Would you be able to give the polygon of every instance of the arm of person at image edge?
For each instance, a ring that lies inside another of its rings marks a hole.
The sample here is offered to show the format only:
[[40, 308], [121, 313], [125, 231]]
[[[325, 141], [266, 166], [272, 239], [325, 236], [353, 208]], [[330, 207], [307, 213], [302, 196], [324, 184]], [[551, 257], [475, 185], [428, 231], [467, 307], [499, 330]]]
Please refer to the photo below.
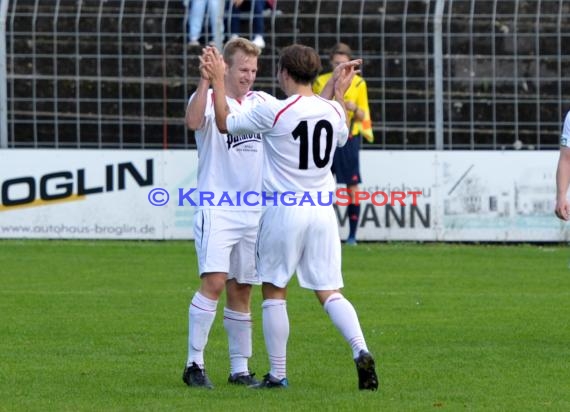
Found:
[[567, 198], [567, 194], [570, 183], [570, 111], [565, 119], [561, 140], [560, 152], [556, 176], [556, 184], [557, 188], [556, 197], [556, 204], [555, 213], [558, 218], [567, 221], [570, 219], [570, 203]]
[[[361, 135], [371, 144], [374, 140], [370, 115], [366, 82], [361, 76], [355, 75], [348, 90], [344, 97], [348, 114], [348, 119], [350, 123], [354, 120], [351, 131], [351, 136]], [[337, 67], [334, 72], [325, 73], [319, 76], [315, 81], [313, 85], [313, 89], [315, 93], [320, 93], [322, 97], [327, 97], [331, 88], [331, 82], [336, 76]], [[353, 64], [356, 62], [362, 62], [361, 58], [348, 63]]]
[[200, 64], [199, 68], [201, 76], [196, 90], [191, 97], [186, 110], [185, 119], [187, 127], [192, 130], [198, 130], [204, 126], [205, 116], [205, 110], [208, 98], [208, 92], [210, 85], [208, 75], [204, 67], [204, 53], [200, 58]]

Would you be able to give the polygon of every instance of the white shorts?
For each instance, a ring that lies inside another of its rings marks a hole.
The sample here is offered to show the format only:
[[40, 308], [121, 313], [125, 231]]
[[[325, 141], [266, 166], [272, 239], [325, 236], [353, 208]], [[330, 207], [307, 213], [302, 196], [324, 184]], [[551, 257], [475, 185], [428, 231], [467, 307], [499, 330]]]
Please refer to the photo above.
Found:
[[258, 272], [262, 281], [283, 288], [287, 285], [295, 272], [301, 287], [313, 290], [333, 290], [343, 288], [343, 283], [341, 269], [341, 246], [336, 217], [332, 206], [288, 206], [280, 205], [266, 207], [262, 214], [258, 238], [256, 258]]
[[255, 245], [261, 211], [234, 211], [205, 209], [197, 210], [194, 216], [194, 228], [195, 244], [200, 275], [212, 272], [228, 273], [228, 279], [235, 279], [238, 283], [255, 284], [261, 284], [255, 268]]

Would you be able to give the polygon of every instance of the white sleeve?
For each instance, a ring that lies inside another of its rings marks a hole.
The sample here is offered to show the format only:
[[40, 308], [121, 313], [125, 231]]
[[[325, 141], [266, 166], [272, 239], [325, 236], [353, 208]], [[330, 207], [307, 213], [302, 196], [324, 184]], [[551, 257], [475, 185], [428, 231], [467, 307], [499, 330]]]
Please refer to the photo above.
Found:
[[565, 118], [563, 129], [560, 141], [560, 146], [570, 147], [570, 112], [568, 112]]
[[238, 113], [230, 113], [226, 119], [227, 131], [232, 134], [263, 133], [270, 129], [273, 125], [274, 113], [272, 107], [272, 103], [259, 105], [246, 112]]
[[342, 128], [337, 134], [337, 139], [338, 139], [337, 143], [337, 147], [341, 147], [345, 145], [348, 139], [349, 132], [346, 123], [343, 123]]
[[348, 139], [349, 134], [349, 130], [346, 121], [346, 117], [345, 112], [339, 104], [335, 102], [337, 104], [341, 114], [341, 122], [339, 125], [339, 130], [337, 134], [337, 147], [341, 147], [345, 145]]

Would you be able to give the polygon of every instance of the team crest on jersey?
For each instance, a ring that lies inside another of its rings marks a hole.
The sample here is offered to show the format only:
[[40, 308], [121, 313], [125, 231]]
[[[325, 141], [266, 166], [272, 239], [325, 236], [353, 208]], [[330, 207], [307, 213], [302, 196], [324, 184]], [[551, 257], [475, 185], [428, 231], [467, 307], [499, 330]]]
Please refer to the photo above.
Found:
[[261, 136], [260, 132], [255, 134], [251, 134], [237, 135], [227, 134], [227, 142], [226, 140], [228, 150], [235, 148], [238, 150], [244, 150], [251, 151], [249, 150], [257, 151], [256, 144], [261, 142]]
[[567, 139], [563, 137], [564, 138], [561, 138], [560, 144], [563, 146], [568, 146], [568, 144]]

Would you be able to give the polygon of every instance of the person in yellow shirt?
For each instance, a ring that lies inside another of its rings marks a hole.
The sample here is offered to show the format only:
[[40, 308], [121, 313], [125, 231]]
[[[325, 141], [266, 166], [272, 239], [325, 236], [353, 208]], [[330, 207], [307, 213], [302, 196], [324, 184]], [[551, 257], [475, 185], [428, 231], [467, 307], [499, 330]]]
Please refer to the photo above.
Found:
[[[334, 156], [332, 171], [336, 177], [337, 183], [345, 184], [350, 192], [359, 191], [358, 186], [361, 182], [359, 163], [359, 153], [362, 137], [372, 143], [374, 139], [369, 108], [367, 86], [365, 80], [357, 75], [353, 80], [344, 97], [350, 123], [350, 133], [348, 141], [345, 146], [337, 149]], [[331, 71], [318, 76], [313, 85], [313, 90], [316, 94], [320, 93], [332, 75], [332, 70], [340, 64], [352, 60], [352, 50], [346, 43], [338, 43], [330, 50], [330, 59]], [[349, 235], [345, 243], [356, 246], [356, 235], [360, 213], [360, 205], [356, 205], [354, 201], [348, 207], [347, 212], [349, 219]]]

